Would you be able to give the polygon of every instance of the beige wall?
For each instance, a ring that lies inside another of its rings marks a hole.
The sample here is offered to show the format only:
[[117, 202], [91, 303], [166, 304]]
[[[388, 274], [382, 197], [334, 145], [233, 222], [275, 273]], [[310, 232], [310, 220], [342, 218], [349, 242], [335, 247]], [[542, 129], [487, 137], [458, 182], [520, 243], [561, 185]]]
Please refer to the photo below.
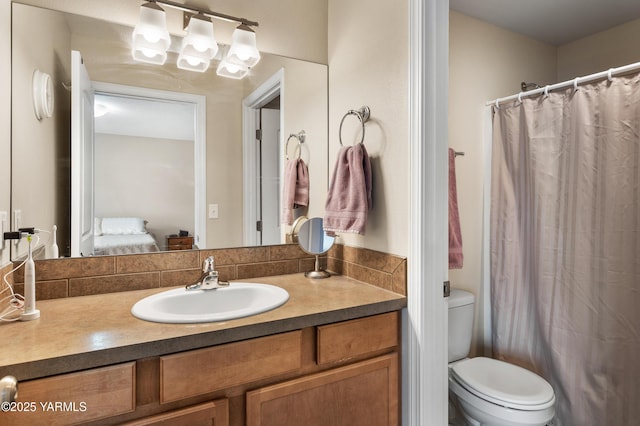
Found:
[[[409, 186], [408, 154], [409, 150], [408, 91], [408, 1], [378, 0], [373, 8], [368, 0], [329, 0], [329, 172], [330, 177], [339, 148], [338, 133], [341, 118], [350, 109], [357, 109], [364, 105], [371, 107], [371, 117], [366, 126], [365, 146], [371, 158], [373, 173], [373, 207], [369, 214], [365, 236], [343, 235], [343, 241], [348, 245], [365, 247], [400, 255], [408, 255], [409, 238], [411, 234], [408, 228]], [[343, 136], [345, 143], [353, 143], [359, 123], [353, 115], [345, 120]]]
[[[12, 176], [15, 181], [24, 182], [27, 188], [38, 188], [38, 191], [16, 191], [13, 195], [12, 211], [18, 210], [22, 211], [20, 226], [34, 226], [50, 230], [54, 224], [58, 226], [60, 236], [68, 234], [68, 190], [68, 171], [64, 172], [62, 158], [69, 158], [69, 145], [63, 142], [69, 140], [70, 130], [68, 118], [70, 107], [70, 95], [61, 84], [54, 84], [54, 113], [52, 117], [38, 120], [34, 112], [32, 96], [32, 76], [35, 69], [49, 74], [54, 82], [70, 82], [70, 34], [65, 20], [59, 16], [53, 16], [44, 9], [34, 9], [27, 15], [33, 26], [15, 26], [14, 31], [16, 36], [13, 42], [12, 57], [13, 94], [12, 98], [12, 140], [21, 141], [13, 145], [11, 154], [24, 160], [13, 169]], [[27, 20], [23, 7], [14, 10], [14, 18]], [[19, 256], [26, 253], [27, 244], [23, 240], [18, 249]], [[46, 37], [34, 37], [33, 27]], [[66, 247], [66, 241], [59, 240], [60, 247]], [[40, 42], [35, 43], [34, 38]]]
[[613, 67], [617, 67], [640, 61], [640, 49], [638, 49], [638, 40], [640, 40], [640, 19], [613, 28], [558, 47], [558, 81], [565, 81], [573, 78], [603, 71]]
[[194, 141], [162, 139], [106, 134], [95, 134], [95, 186], [97, 190], [95, 194], [95, 216], [100, 218], [109, 217], [141, 217], [147, 221], [147, 230], [155, 236], [162, 251], [166, 249], [166, 235], [177, 234], [179, 230], [186, 230], [194, 234]]
[[[522, 81], [554, 82], [556, 77], [556, 48], [463, 15], [451, 10], [450, 16], [449, 103], [449, 145], [456, 150], [465, 152], [465, 156], [456, 159], [456, 174], [464, 259], [464, 267], [459, 270], [450, 270], [451, 286], [465, 289], [479, 296], [482, 277], [481, 261], [482, 251], [483, 183], [485, 168], [483, 164], [483, 124], [486, 101], [517, 93]], [[474, 341], [472, 348], [478, 350], [476, 343], [482, 329], [481, 310], [477, 308], [474, 324]]]

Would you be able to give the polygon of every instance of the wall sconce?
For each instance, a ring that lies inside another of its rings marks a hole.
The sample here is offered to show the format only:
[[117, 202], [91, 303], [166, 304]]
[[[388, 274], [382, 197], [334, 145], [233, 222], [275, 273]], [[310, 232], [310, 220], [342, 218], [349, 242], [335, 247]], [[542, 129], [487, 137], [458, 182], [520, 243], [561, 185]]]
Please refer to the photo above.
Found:
[[166, 15], [164, 10], [154, 2], [149, 2], [140, 6], [139, 20], [133, 32], [132, 54], [134, 59], [143, 62], [161, 65], [165, 63], [167, 56], [167, 50], [171, 42], [166, 23]]
[[[259, 23], [244, 19], [178, 3], [170, 0], [149, 0], [140, 7], [140, 19], [133, 32], [133, 47], [132, 51], [134, 59], [144, 62], [162, 65], [166, 62], [167, 53], [171, 40], [166, 27], [166, 16], [164, 11], [157, 3], [169, 6], [192, 14], [189, 19], [186, 29], [188, 34], [183, 39], [177, 62], [178, 68], [192, 71], [203, 72], [209, 68], [212, 59], [221, 59], [217, 69], [217, 74], [221, 76], [238, 79], [248, 75], [248, 68], [257, 64], [260, 59], [260, 54], [256, 46], [256, 35], [252, 27], [257, 27]], [[219, 49], [214, 36], [213, 25], [209, 17], [234, 22], [240, 23], [232, 35], [232, 43], [226, 56], [215, 56]]]
[[213, 25], [210, 19], [200, 13], [190, 16], [187, 28], [187, 36], [183, 39], [181, 49], [177, 63], [178, 68], [188, 70], [202, 72], [206, 71], [210, 64], [210, 60], [214, 58], [219, 49], [214, 36]]

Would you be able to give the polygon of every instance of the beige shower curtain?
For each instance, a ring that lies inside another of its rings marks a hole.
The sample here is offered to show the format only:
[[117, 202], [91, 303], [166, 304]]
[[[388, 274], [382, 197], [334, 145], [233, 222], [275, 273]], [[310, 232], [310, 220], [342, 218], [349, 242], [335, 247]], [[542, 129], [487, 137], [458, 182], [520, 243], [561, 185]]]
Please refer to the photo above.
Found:
[[491, 283], [494, 356], [538, 372], [551, 383], [556, 395], [557, 425], [640, 425], [640, 76], [633, 74], [570, 89], [493, 108], [492, 189], [491, 204]]

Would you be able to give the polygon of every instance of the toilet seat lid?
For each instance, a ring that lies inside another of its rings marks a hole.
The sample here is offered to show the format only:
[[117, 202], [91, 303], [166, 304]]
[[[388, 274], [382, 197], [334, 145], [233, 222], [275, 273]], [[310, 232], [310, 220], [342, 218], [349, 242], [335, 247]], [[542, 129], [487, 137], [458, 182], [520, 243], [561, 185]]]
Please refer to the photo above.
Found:
[[540, 376], [524, 368], [498, 360], [482, 357], [476, 357], [453, 364], [452, 373], [459, 383], [471, 392], [482, 398], [494, 403], [515, 409], [530, 410], [542, 409], [552, 405], [555, 401], [554, 391], [550, 384]]

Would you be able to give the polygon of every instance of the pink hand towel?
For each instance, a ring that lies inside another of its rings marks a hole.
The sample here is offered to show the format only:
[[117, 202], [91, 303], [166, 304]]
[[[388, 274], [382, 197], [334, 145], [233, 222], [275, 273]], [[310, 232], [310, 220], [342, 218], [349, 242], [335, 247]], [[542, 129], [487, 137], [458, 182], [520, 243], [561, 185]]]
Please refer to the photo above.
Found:
[[296, 166], [296, 181], [294, 199], [294, 208], [304, 206], [308, 206], [309, 202], [309, 182], [308, 169], [306, 163], [302, 159], [298, 159]]
[[365, 234], [367, 215], [372, 206], [372, 180], [370, 160], [363, 144], [344, 147], [339, 151], [330, 186], [325, 206], [324, 229], [330, 233], [350, 233]]
[[449, 212], [449, 269], [461, 269], [463, 266], [463, 257], [461, 231], [458, 206], [455, 166], [455, 151], [450, 148], [449, 151], [449, 198], [448, 204]]
[[306, 164], [301, 158], [293, 160], [287, 160], [285, 167], [283, 185], [283, 195], [282, 208], [281, 223], [291, 225], [293, 221], [293, 209], [302, 206], [308, 206], [309, 200], [309, 183], [308, 170]]

